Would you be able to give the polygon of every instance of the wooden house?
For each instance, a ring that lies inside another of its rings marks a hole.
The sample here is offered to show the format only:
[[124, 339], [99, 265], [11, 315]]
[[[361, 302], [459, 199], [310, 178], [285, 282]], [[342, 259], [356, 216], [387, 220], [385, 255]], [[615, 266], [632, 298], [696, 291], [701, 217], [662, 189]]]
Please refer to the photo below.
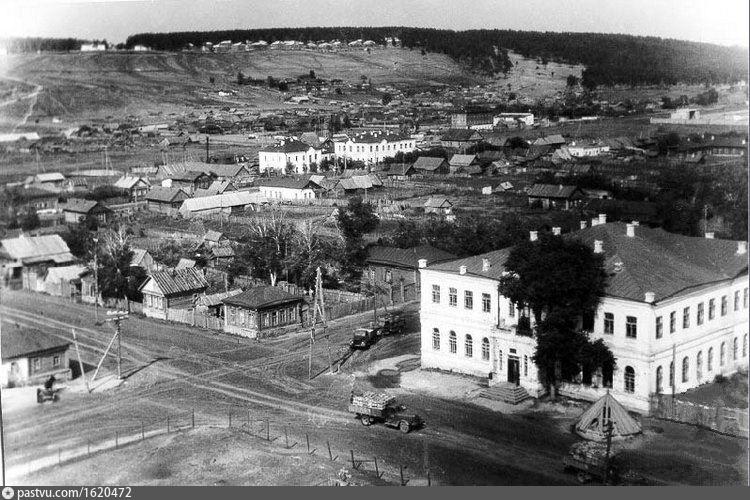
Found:
[[273, 334], [273, 331], [281, 327], [302, 324], [302, 305], [304, 301], [302, 296], [291, 294], [278, 287], [260, 286], [231, 297], [223, 299], [225, 324], [223, 331], [251, 338], [259, 338]]
[[79, 224], [89, 217], [96, 219], [100, 225], [106, 224], [112, 215], [112, 211], [98, 201], [75, 198], [70, 198], [67, 202], [61, 206], [63, 212], [65, 224]]
[[184, 200], [190, 197], [184, 190], [177, 188], [154, 187], [146, 194], [147, 208], [149, 211], [169, 215], [173, 215], [177, 214]]
[[198, 297], [204, 294], [209, 285], [202, 272], [194, 268], [188, 269], [179, 269], [155, 272], [143, 283], [139, 289], [143, 295], [143, 313], [148, 317], [164, 319], [169, 319], [169, 309], [191, 309], [195, 307]]
[[3, 329], [0, 339], [2, 350], [2, 356], [0, 374], [0, 387], [6, 388], [42, 384], [51, 376], [60, 381], [65, 381], [70, 379], [71, 372], [69, 366], [68, 351], [70, 342], [35, 329], [14, 327], [8, 327]]
[[424, 209], [427, 214], [431, 213], [438, 214], [447, 215], [451, 214], [453, 205], [447, 198], [441, 197], [432, 197], [427, 200], [424, 205]]
[[440, 157], [429, 157], [423, 156], [418, 158], [413, 165], [414, 169], [420, 174], [425, 176], [434, 175], [448, 175], [450, 170], [448, 161], [444, 158]]
[[547, 209], [555, 208], [559, 209], [568, 210], [578, 205], [585, 196], [581, 189], [576, 186], [564, 185], [534, 184], [528, 194], [529, 206], [539, 202], [542, 208]]

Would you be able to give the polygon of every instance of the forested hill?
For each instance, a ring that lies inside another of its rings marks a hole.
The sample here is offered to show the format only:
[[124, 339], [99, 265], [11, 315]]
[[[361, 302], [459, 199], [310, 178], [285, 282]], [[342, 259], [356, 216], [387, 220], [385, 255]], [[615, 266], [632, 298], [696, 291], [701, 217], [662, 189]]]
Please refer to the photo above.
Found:
[[337, 39], [344, 42], [360, 39], [383, 43], [384, 38], [394, 36], [400, 38], [404, 47], [443, 53], [482, 73], [501, 73], [510, 69], [510, 63], [504, 51], [510, 50], [541, 62], [552, 61], [584, 65], [583, 83], [589, 86], [620, 84], [632, 85], [690, 83], [730, 83], [740, 80], [747, 80], [748, 66], [748, 49], [677, 40], [614, 34], [536, 32], [504, 30], [480, 30], [458, 31], [420, 28], [396, 27], [361, 28], [353, 27], [314, 27], [238, 30], [203, 32], [149, 33], [132, 35], [127, 39], [126, 47], [130, 48], [139, 44], [158, 50], [181, 50], [189, 43], [199, 46], [206, 42], [216, 43], [225, 40], [236, 42], [264, 40], [269, 43], [278, 40], [316, 41]]

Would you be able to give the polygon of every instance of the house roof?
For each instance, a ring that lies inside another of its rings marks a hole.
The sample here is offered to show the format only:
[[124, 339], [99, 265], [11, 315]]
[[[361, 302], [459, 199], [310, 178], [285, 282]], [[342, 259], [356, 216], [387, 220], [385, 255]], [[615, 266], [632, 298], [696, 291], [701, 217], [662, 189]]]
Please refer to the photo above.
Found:
[[382, 186], [382, 182], [375, 174], [369, 174], [339, 179], [338, 186], [345, 190], [369, 189]]
[[175, 267], [175, 269], [181, 270], [182, 269], [194, 268], [197, 264], [195, 260], [186, 258], [180, 258], [180, 259]]
[[441, 136], [441, 140], [444, 141], [460, 142], [469, 141], [481, 140], [482, 136], [477, 131], [469, 129], [449, 129]]
[[593, 246], [595, 240], [602, 241], [605, 258], [605, 269], [610, 276], [606, 294], [644, 302], [645, 292], [653, 292], [657, 301], [662, 300], [705, 285], [730, 279], [747, 272], [748, 265], [747, 254], [737, 255], [738, 241], [684, 236], [642, 226], [635, 227], [635, 237], [628, 237], [625, 223], [617, 222], [593, 226], [568, 235]]
[[447, 161], [441, 157], [433, 157], [421, 156], [417, 158], [414, 164], [414, 168], [420, 170], [433, 171], [437, 169]]
[[146, 179], [139, 177], [127, 176], [123, 176], [115, 182], [114, 187], [122, 189], [131, 189], [135, 186], [140, 182], [144, 182], [147, 186], [151, 184]]
[[69, 342], [38, 330], [26, 328], [4, 328], [0, 339], [2, 350], [2, 356], [3, 360], [23, 357], [46, 351], [56, 349], [67, 348], [70, 344]]
[[[454, 274], [459, 274], [461, 266], [466, 266], [466, 274], [473, 275], [498, 280], [501, 278], [505, 269], [504, 265], [510, 253], [510, 248], [503, 249], [479, 255], [448, 261], [437, 263], [433, 265], [428, 265], [429, 269], [433, 269]], [[484, 264], [483, 259], [488, 259], [490, 263], [489, 269], [484, 270]]]
[[312, 146], [301, 141], [297, 140], [286, 140], [286, 141], [273, 145], [262, 148], [260, 152], [284, 153], [307, 152]]
[[469, 166], [477, 159], [476, 155], [455, 154], [450, 158], [449, 164], [453, 167]]
[[562, 136], [558, 134], [538, 138], [532, 141], [531, 145], [538, 146], [549, 146], [566, 145], [566, 140]]
[[370, 132], [363, 132], [350, 137], [349, 140], [356, 143], [370, 143], [372, 144], [384, 142], [396, 142], [410, 139], [411, 138], [408, 136], [389, 132], [374, 131]]
[[414, 166], [406, 164], [397, 164], [399, 165], [392, 164], [386, 175], [391, 176], [403, 176], [410, 175], [414, 173]]
[[134, 267], [138, 267], [142, 264], [144, 259], [148, 253], [147, 249], [136, 248], [130, 247], [133, 254], [131, 261], [130, 266]]
[[198, 305], [201, 305], [209, 307], [221, 305], [223, 300], [223, 299], [231, 297], [242, 293], [242, 288], [237, 289], [208, 295], [204, 295], [198, 298]]
[[220, 247], [215, 247], [210, 250], [211, 255], [216, 258], [220, 258], [233, 257], [235, 256], [235, 252], [233, 248], [229, 246], [218, 246]]
[[[187, 268], [156, 272], [151, 275], [150, 279], [155, 281], [160, 290], [165, 296], [177, 294], [194, 292], [197, 293], [205, 290], [208, 286], [206, 279], [200, 271], [194, 268]], [[140, 287], [143, 288], [149, 280], [148, 280]]]
[[581, 190], [576, 186], [564, 185], [534, 184], [531, 189], [528, 195], [530, 197], [565, 199], [570, 199], [575, 193]]
[[76, 198], [69, 198], [66, 204], [62, 206], [63, 211], [75, 213], [86, 214], [90, 213], [93, 209], [100, 205], [99, 202], [92, 200], [88, 200]]
[[231, 181], [227, 180], [220, 181], [216, 180], [206, 189], [197, 189], [194, 194], [194, 197], [198, 197], [209, 196], [220, 194], [231, 191], [237, 191]]
[[262, 194], [258, 192], [240, 191], [231, 191], [222, 194], [185, 199], [180, 208], [180, 212], [188, 211], [193, 212], [207, 210], [245, 206], [253, 204], [263, 204], [267, 203], [266, 197]]
[[625, 218], [629, 220], [652, 221], [658, 219], [658, 205], [654, 202], [624, 200], [610, 199], [592, 199], [583, 206], [582, 210], [588, 214], [595, 215], [603, 213], [614, 216]]
[[12, 260], [19, 260], [25, 263], [40, 262], [47, 260], [51, 260], [62, 263], [75, 260], [64, 240], [57, 234], [30, 237], [22, 234], [16, 238], [4, 239], [0, 241], [3, 252], [7, 254]]
[[49, 267], [45, 276], [45, 281], [53, 283], [58, 283], [62, 280], [67, 282], [79, 278], [84, 274], [88, 272], [88, 268], [86, 266], [78, 265], [69, 265], [71, 266]]
[[431, 197], [425, 202], [424, 207], [429, 208], [447, 208], [452, 207], [453, 204], [446, 198], [442, 197]]
[[314, 132], [304, 132], [300, 137], [300, 141], [311, 146], [315, 148], [320, 148], [322, 144], [318, 135]]
[[228, 178], [233, 178], [239, 176], [246, 168], [244, 165], [236, 163], [228, 164], [213, 163], [211, 164], [202, 164], [188, 165], [187, 167], [189, 171], [201, 172], [210, 175], [212, 174], [217, 177]]
[[61, 182], [65, 180], [64, 175], [58, 172], [54, 172], [52, 173], [43, 173], [37, 174], [33, 177], [34, 181], [42, 183], [47, 182]]
[[204, 234], [203, 239], [205, 241], [214, 242], [218, 243], [222, 238], [225, 238], [223, 234], [221, 232], [213, 230], [209, 230]]
[[381, 246], [373, 246], [368, 249], [367, 263], [382, 264], [417, 269], [419, 259], [426, 259], [428, 264], [453, 259], [457, 256], [429, 245], [421, 245], [416, 247], [405, 249]]
[[225, 298], [222, 302], [226, 304], [234, 305], [252, 309], [260, 309], [285, 303], [303, 301], [302, 296], [289, 293], [278, 287], [266, 286], [261, 286], [250, 289], [240, 294], [231, 297]]
[[185, 199], [189, 198], [189, 195], [179, 188], [152, 187], [146, 195], [145, 199], [149, 201], [168, 202], [172, 202], [182, 195]]
[[283, 177], [259, 178], [254, 181], [254, 185], [257, 186], [293, 189], [312, 189], [321, 187], [311, 179], [311, 176], [302, 176], [300, 177]]

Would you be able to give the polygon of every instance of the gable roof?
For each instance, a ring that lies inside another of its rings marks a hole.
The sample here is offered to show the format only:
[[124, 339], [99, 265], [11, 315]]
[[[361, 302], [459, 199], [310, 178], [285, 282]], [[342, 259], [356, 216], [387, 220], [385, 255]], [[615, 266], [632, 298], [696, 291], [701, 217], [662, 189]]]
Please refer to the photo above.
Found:
[[120, 178], [115, 182], [114, 187], [122, 189], [131, 189], [135, 186], [140, 182], [144, 182], [148, 187], [150, 184], [148, 180], [141, 177], [133, 176], [127, 176], [127, 175]]
[[203, 239], [203, 241], [217, 242], [218, 243], [222, 238], [226, 239], [226, 237], [221, 232], [213, 230], [209, 230], [204, 234]]
[[133, 254], [130, 265], [132, 267], [138, 267], [142, 265], [144, 258], [145, 260], [146, 255], [150, 255], [146, 249], [130, 247]]
[[538, 184], [534, 184], [528, 194], [529, 197], [564, 199], [569, 199], [576, 193], [581, 191], [577, 186], [564, 185]]
[[189, 198], [189, 196], [186, 192], [179, 188], [174, 188], [160, 187], [152, 187], [146, 195], [145, 199], [148, 201], [167, 202], [174, 202], [180, 195], [185, 199]]
[[470, 141], [481, 140], [482, 136], [477, 131], [469, 129], [448, 129], [441, 137], [441, 141], [461, 142]]
[[240, 288], [234, 290], [201, 296], [198, 300], [198, 304], [209, 307], [213, 306], [217, 306], [222, 304], [223, 299], [231, 297], [242, 293], [242, 289]]
[[558, 134], [554, 134], [546, 137], [540, 137], [534, 140], [531, 144], [537, 146], [547, 146], [566, 145], [566, 140], [562, 136]]
[[320, 187], [319, 185], [312, 180], [311, 176], [291, 177], [282, 177], [263, 178], [259, 178], [255, 180], [254, 185], [260, 187], [286, 188], [289, 189], [312, 189]]
[[449, 164], [453, 167], [469, 166], [470, 165], [477, 160], [476, 155], [466, 154], [455, 154], [450, 158]]
[[429, 208], [448, 208], [454, 206], [447, 198], [443, 197], [431, 197], [425, 202], [424, 207]]
[[231, 191], [222, 194], [185, 199], [182, 204], [179, 210], [183, 212], [187, 211], [191, 212], [245, 206], [253, 204], [263, 204], [267, 203], [266, 197], [262, 194], [258, 192], [240, 191]]
[[95, 208], [100, 205], [99, 202], [92, 200], [88, 200], [76, 198], [69, 198], [66, 204], [62, 205], [62, 210], [68, 212], [84, 214], [88, 214]]
[[635, 227], [635, 236], [628, 237], [625, 223], [616, 222], [598, 225], [570, 233], [566, 237], [575, 238], [593, 247], [595, 240], [602, 241], [605, 258], [605, 270], [609, 275], [607, 295], [644, 302], [646, 292], [654, 292], [656, 302], [700, 287], [735, 278], [748, 270], [747, 254], [737, 254], [738, 241], [685, 236], [643, 226]]
[[175, 267], [175, 269], [181, 270], [182, 269], [195, 268], [197, 264], [195, 260], [186, 258], [180, 258], [180, 259]]
[[150, 277], [140, 288], [142, 289], [150, 280], [154, 280], [161, 291], [165, 296], [177, 294], [194, 292], [196, 293], [204, 291], [208, 286], [206, 279], [200, 271], [194, 268], [185, 268], [166, 271], [155, 272]]
[[236, 187], [232, 183], [231, 181], [227, 180], [219, 181], [221, 180], [214, 180], [210, 186], [206, 189], [196, 189], [193, 197], [214, 196], [212, 195], [222, 194], [226, 192], [237, 191]]
[[448, 162], [444, 158], [440, 157], [435, 157], [419, 156], [413, 165], [415, 169], [429, 171], [433, 171], [437, 169], [443, 165]]
[[289, 293], [279, 287], [265, 286], [260, 286], [248, 290], [240, 294], [226, 298], [222, 302], [227, 304], [244, 307], [251, 309], [257, 309], [264, 308], [285, 303], [303, 301], [302, 296]]
[[[498, 280], [501, 278], [505, 269], [504, 265], [512, 249], [507, 248], [475, 256], [437, 263], [433, 265], [428, 265], [428, 269], [433, 269], [454, 274], [459, 274], [461, 266], [466, 266], [466, 274]], [[483, 259], [488, 259], [490, 263], [489, 269], [485, 271], [483, 267]]]
[[0, 241], [0, 245], [3, 252], [7, 254], [12, 260], [19, 260], [25, 263], [42, 262], [46, 260], [51, 260], [60, 263], [69, 262], [75, 260], [64, 240], [58, 234], [29, 237], [23, 234], [15, 238], [4, 239]]
[[405, 249], [382, 246], [373, 246], [368, 249], [367, 263], [389, 265], [417, 269], [419, 259], [426, 259], [429, 264], [442, 261], [454, 259], [455, 255], [428, 245], [421, 245], [416, 247]]
[[2, 350], [2, 359], [5, 360], [28, 356], [33, 354], [56, 349], [65, 348], [69, 346], [69, 342], [38, 330], [26, 328], [12, 328], [8, 327], [3, 329], [2, 335], [0, 339]]
[[337, 186], [345, 190], [369, 189], [382, 186], [382, 182], [375, 174], [369, 174], [365, 175], [362, 175], [339, 179]]
[[611, 421], [613, 425], [612, 435], [615, 437], [637, 434], [641, 432], [641, 426], [608, 391], [605, 395], [591, 405], [581, 416], [575, 426], [575, 432], [586, 439], [591, 439], [599, 441], [606, 439], [608, 431], [607, 426], [607, 420]]
[[52, 267], [48, 268], [44, 279], [48, 282], [59, 284], [60, 280], [70, 281], [80, 277], [84, 274], [88, 272], [88, 267], [81, 265], [68, 265], [70, 266]]
[[259, 152], [291, 153], [300, 152], [306, 152], [313, 147], [312, 146], [301, 141], [297, 140], [287, 140], [280, 143], [269, 146], [263, 147]]

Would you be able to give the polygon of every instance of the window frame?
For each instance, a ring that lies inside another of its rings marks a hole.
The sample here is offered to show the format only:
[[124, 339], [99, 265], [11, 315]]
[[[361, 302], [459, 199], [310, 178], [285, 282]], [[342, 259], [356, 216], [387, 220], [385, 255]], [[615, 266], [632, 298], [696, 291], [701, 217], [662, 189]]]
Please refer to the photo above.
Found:
[[469, 290], [465, 290], [464, 293], [464, 309], [471, 310], [473, 310], [473, 291]]
[[491, 313], [491, 307], [492, 299], [490, 294], [486, 293], [482, 293], [482, 312], [485, 313]]
[[669, 319], [670, 323], [669, 326], [670, 334], [672, 334], [676, 332], [676, 311], [671, 311], [670, 314]]
[[686, 329], [690, 328], [690, 306], [688, 306], [683, 308], [683, 323], [682, 329]]
[[683, 356], [682, 367], [682, 378], [681, 376], [682, 383], [688, 383], [689, 381], [689, 359], [686, 355], [684, 358]]
[[604, 313], [603, 333], [609, 335], [614, 335], [614, 313], [608, 312]]
[[637, 317], [633, 316], [626, 316], [626, 338], [637, 339]]
[[656, 339], [659, 339], [663, 337], [663, 331], [664, 327], [663, 322], [663, 318], [662, 316], [658, 316], [656, 317], [655, 326], [655, 335]]
[[432, 349], [436, 351], [440, 351], [440, 345], [441, 341], [439, 329], [435, 328], [433, 328], [432, 337]]
[[635, 388], [636, 376], [635, 371], [633, 367], [629, 365], [625, 367], [624, 372], [623, 378], [624, 382], [624, 392], [631, 394], [635, 393]]
[[456, 332], [451, 330], [449, 333], [449, 353], [452, 354], [457, 354], [457, 336]]
[[457, 288], [449, 287], [449, 304], [447, 304], [451, 307], [457, 307]]
[[490, 359], [490, 343], [488, 338], [484, 337], [481, 342], [481, 359], [484, 361], [489, 361]]
[[696, 326], [700, 326], [703, 325], [705, 318], [705, 307], [704, 302], [700, 302], [697, 306], [696, 315]]
[[728, 311], [728, 299], [727, 295], [723, 295], [721, 298], [720, 309], [720, 315], [723, 317], [727, 315]]
[[465, 352], [464, 351], [465, 357], [473, 358], [473, 339], [471, 335], [466, 333], [464, 342]]
[[436, 303], [439, 304], [441, 299], [441, 294], [440, 285], [433, 284], [432, 287], [432, 303]]

